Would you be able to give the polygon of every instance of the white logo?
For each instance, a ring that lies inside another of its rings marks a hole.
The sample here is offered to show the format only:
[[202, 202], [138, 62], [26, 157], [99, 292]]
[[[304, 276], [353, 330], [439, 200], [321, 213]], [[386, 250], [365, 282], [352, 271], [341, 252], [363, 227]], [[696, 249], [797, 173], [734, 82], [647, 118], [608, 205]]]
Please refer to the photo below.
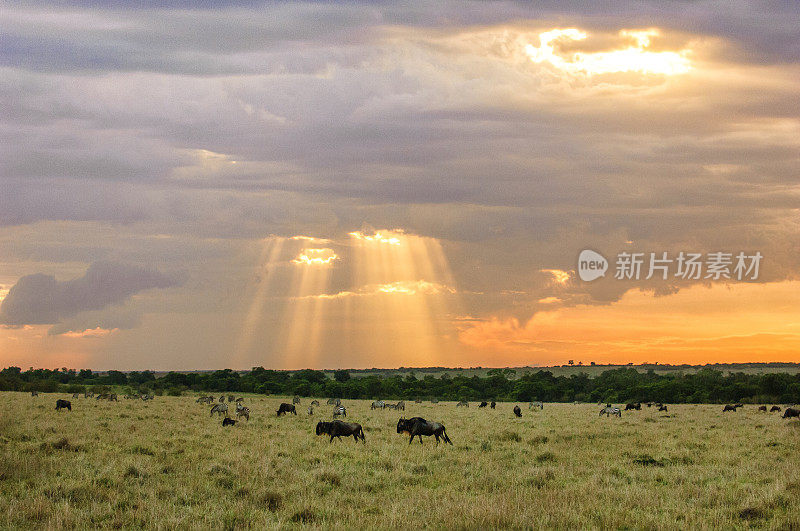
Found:
[[590, 250], [582, 250], [579, 256], [578, 263], [578, 273], [581, 280], [588, 282], [604, 276], [608, 268], [608, 262], [605, 257], [594, 251]]

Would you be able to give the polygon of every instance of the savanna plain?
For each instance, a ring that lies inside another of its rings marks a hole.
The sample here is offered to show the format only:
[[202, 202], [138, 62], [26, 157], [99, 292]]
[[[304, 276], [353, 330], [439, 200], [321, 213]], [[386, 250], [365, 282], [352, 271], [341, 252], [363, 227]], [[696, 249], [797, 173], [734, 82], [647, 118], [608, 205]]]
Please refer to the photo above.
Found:
[[[0, 392], [0, 528], [251, 528], [311, 526], [329, 528], [483, 528], [487, 527], [624, 528], [800, 528], [800, 474], [798, 470], [800, 422], [757, 410], [755, 404], [724, 414], [721, 405], [669, 405], [667, 413], [644, 407], [615, 418], [600, 417], [597, 404], [547, 404], [538, 412], [521, 403], [523, 418], [513, 417], [513, 403], [498, 403], [497, 409], [457, 408], [455, 402], [406, 402], [406, 411], [370, 410], [370, 401], [344, 400], [348, 421], [362, 423], [367, 443], [315, 436], [316, 422], [331, 419], [333, 407], [323, 404], [309, 417], [307, 407], [313, 398], [303, 398], [295, 415], [275, 416], [282, 397], [243, 395], [252, 417], [227, 428], [192, 396], [111, 402], [67, 395]], [[395, 432], [400, 415], [442, 422], [455, 445], [435, 444], [433, 437], [408, 445], [408, 436]], [[57, 398], [71, 400], [72, 411], [55, 411]]]

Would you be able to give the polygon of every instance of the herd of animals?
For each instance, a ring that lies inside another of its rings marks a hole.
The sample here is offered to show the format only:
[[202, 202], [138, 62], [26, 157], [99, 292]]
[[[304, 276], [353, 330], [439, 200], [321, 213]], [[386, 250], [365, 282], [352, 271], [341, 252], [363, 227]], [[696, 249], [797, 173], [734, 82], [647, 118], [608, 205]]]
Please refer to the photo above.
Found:
[[[360, 424], [353, 422], [345, 422], [336, 417], [347, 417], [347, 411], [339, 398], [330, 398], [326, 404], [333, 406], [333, 421], [319, 421], [316, 426], [316, 436], [325, 435], [330, 436], [330, 441], [352, 436], [356, 442], [366, 442], [363, 428]], [[242, 418], [249, 422], [250, 408], [244, 405], [242, 397], [226, 396], [222, 395], [218, 400], [212, 396], [200, 396], [195, 403], [214, 404], [209, 412], [212, 417], [216, 413], [223, 417], [222, 426], [233, 426]], [[441, 440], [445, 443], [452, 444], [444, 425], [438, 422], [432, 422], [420, 417], [405, 418], [401, 416], [397, 425], [397, 433], [410, 435], [409, 444], [417, 437], [422, 445], [422, 436], [434, 436], [437, 446]], [[295, 395], [291, 404], [282, 402], [276, 412], [278, 417], [289, 414], [297, 415], [296, 407], [302, 401]], [[389, 403], [382, 400], [377, 400], [371, 403], [371, 410], [384, 409], [405, 410], [405, 402]], [[601, 415], [622, 417], [622, 408], [607, 404], [599, 411]], [[800, 418], [800, 407], [787, 407], [783, 412], [782, 419]], [[111, 401], [117, 401], [117, 395], [112, 393], [96, 395], [86, 392], [85, 398], [105, 399]], [[69, 400], [57, 399], [55, 410], [66, 409], [72, 411], [72, 404]], [[648, 402], [644, 404], [647, 408], [655, 407], [660, 412], [668, 412], [667, 404]], [[745, 406], [741, 403], [724, 405], [722, 412], [734, 412]], [[761, 412], [779, 412], [783, 409], [775, 404], [768, 410], [767, 405], [760, 405], [757, 410]], [[543, 410], [545, 405], [541, 402], [536, 401], [528, 403], [528, 410]], [[642, 410], [643, 403], [626, 403], [624, 410]], [[153, 400], [153, 395], [125, 395], [127, 399]], [[314, 408], [320, 406], [319, 400], [312, 400], [307, 410], [309, 416], [314, 415]], [[236, 419], [229, 418], [228, 403], [235, 404]], [[516, 404], [512, 411], [516, 417], [522, 417], [522, 409]], [[479, 408], [489, 407], [496, 409], [496, 402], [492, 401], [490, 406], [484, 401], [479, 404]], [[469, 407], [468, 401], [459, 401], [455, 407]], [[38, 392], [32, 391], [31, 396], [38, 396]], [[78, 398], [79, 394], [75, 393], [72, 398]], [[439, 401], [434, 399], [430, 402], [435, 404]], [[418, 399], [416, 403], [423, 402]]]

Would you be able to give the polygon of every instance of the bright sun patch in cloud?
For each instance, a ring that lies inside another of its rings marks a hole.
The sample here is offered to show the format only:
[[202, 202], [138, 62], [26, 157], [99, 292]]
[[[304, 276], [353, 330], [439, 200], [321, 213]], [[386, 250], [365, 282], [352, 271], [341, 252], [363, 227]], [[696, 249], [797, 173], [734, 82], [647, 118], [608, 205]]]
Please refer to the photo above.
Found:
[[292, 237], [289, 239], [296, 241], [306, 241], [314, 243], [327, 243], [330, 241], [329, 239], [312, 237], [312, 236], [301, 235], [297, 235]]
[[377, 231], [371, 235], [365, 233], [361, 231], [350, 232], [349, 235], [353, 238], [364, 241], [378, 243], [383, 243], [393, 245], [400, 245], [400, 237], [404, 231], [394, 230], [392, 231]]
[[100, 338], [105, 337], [120, 330], [117, 328], [109, 329], [105, 329], [101, 327], [98, 327], [93, 329], [88, 329], [80, 331], [71, 331], [61, 334], [62, 337], [73, 338]]
[[319, 265], [328, 265], [335, 261], [338, 257], [332, 249], [326, 248], [308, 248], [310, 249], [305, 249], [294, 259], [290, 261], [296, 265], [306, 265], [310, 266]]
[[569, 280], [570, 276], [570, 272], [557, 269], [542, 269], [541, 272], [550, 274], [553, 278], [554, 281], [560, 284], [564, 284]]
[[534, 63], [548, 63], [562, 70], [590, 74], [600, 74], [630, 72], [639, 72], [645, 74], [675, 75], [688, 72], [691, 67], [686, 50], [676, 51], [650, 51], [651, 38], [660, 35], [659, 29], [637, 30], [621, 30], [618, 35], [623, 40], [629, 43], [625, 48], [607, 51], [589, 52], [566, 52], [556, 49], [559, 42], [566, 43], [586, 40], [589, 34], [576, 28], [555, 29], [539, 34], [539, 47], [529, 44], [524, 49]]

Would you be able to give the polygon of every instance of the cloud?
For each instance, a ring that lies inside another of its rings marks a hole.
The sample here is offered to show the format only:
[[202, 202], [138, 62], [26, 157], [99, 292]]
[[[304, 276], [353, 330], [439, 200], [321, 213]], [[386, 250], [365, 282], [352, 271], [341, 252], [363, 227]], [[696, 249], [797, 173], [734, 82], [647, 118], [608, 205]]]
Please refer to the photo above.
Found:
[[122, 303], [131, 296], [141, 291], [156, 288], [167, 288], [177, 285], [176, 280], [153, 270], [128, 265], [105, 262], [96, 262], [89, 267], [84, 276], [69, 281], [58, 281], [54, 276], [43, 274], [33, 274], [22, 277], [11, 288], [0, 307], [0, 324], [15, 326], [42, 324], [55, 324], [84, 312], [100, 310], [110, 305]]

